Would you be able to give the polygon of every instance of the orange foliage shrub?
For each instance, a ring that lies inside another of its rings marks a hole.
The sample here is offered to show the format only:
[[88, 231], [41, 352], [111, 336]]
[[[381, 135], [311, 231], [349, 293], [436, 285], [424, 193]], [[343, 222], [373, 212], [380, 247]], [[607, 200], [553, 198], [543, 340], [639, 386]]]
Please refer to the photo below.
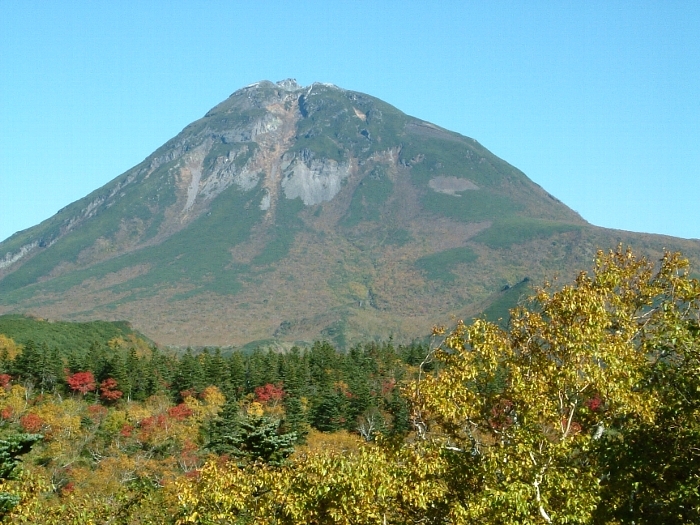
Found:
[[116, 380], [112, 378], [109, 378], [101, 382], [100, 387], [100, 396], [104, 401], [109, 402], [113, 402], [119, 399], [123, 396], [123, 392], [117, 389], [118, 384]]
[[40, 417], [34, 413], [30, 413], [25, 415], [20, 418], [20, 424], [22, 428], [25, 432], [32, 433], [37, 433], [42, 428], [44, 424], [44, 420]]

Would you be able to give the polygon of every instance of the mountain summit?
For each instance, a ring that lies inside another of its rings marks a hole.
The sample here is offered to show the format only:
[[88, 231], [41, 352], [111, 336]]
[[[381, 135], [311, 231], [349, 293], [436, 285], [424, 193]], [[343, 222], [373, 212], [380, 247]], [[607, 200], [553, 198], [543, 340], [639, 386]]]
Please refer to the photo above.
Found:
[[473, 140], [408, 115], [371, 96], [322, 83], [301, 86], [289, 79], [274, 83], [263, 80], [237, 91], [133, 168], [51, 218], [0, 243], [0, 312], [24, 312], [64, 319], [123, 319], [159, 342], [181, 345], [240, 345], [253, 341], [307, 341], [324, 337], [343, 345], [370, 337], [410, 338], [425, 335], [433, 324], [477, 313], [499, 299], [504, 291], [527, 278], [538, 280], [587, 266], [597, 245], [608, 248], [621, 241], [657, 254], [662, 246], [679, 248], [695, 258], [700, 250], [697, 242], [596, 229], [520, 172]]

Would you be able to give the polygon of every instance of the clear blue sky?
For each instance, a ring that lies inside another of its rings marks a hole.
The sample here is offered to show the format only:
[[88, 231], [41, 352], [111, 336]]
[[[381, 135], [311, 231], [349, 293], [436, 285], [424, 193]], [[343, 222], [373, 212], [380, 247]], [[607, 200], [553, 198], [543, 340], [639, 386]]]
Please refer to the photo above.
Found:
[[41, 221], [132, 167], [235, 90], [262, 79], [275, 81], [290, 77], [305, 85], [318, 80], [374, 95], [415, 116], [476, 139], [596, 225], [700, 239], [700, 1], [621, 2], [371, 1], [145, 1], [95, 2], [0, 0], [0, 240]]

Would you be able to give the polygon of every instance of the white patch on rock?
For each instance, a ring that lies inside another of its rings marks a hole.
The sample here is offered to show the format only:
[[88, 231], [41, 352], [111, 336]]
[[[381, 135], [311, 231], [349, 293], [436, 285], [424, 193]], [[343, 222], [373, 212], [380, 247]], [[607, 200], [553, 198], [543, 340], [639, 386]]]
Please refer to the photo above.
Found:
[[18, 261], [28, 254], [37, 247], [39, 246], [38, 240], [34, 242], [24, 245], [15, 253], [7, 253], [0, 261], [0, 269], [3, 269], [9, 266]]
[[430, 180], [428, 185], [432, 189], [437, 192], [459, 197], [458, 192], [469, 190], [479, 190], [478, 186], [470, 180], [451, 176], [439, 176]]
[[354, 112], [357, 117], [364, 122], [365, 120], [366, 122], [366, 114], [357, 109], [358, 108], [353, 107]]
[[263, 117], [258, 120], [255, 124], [252, 129], [251, 138], [253, 141], [259, 135], [269, 133], [277, 130], [282, 124], [282, 120], [276, 115], [269, 113]]
[[303, 88], [297, 83], [296, 79], [289, 78], [278, 82], [275, 84], [286, 91], [294, 91]]
[[200, 190], [200, 196], [206, 200], [214, 198], [227, 188], [234, 183], [244, 191], [248, 191], [256, 187], [259, 182], [260, 176], [257, 170], [247, 170], [247, 163], [242, 169], [238, 167], [234, 161], [239, 155], [248, 153], [248, 147], [245, 146], [238, 150], [229, 152], [226, 157], [219, 158], [211, 174], [205, 179]]
[[271, 197], [269, 193], [270, 192], [266, 192], [261, 201], [260, 205], [260, 209], [264, 211], [268, 210], [270, 208], [271, 202]]
[[260, 179], [260, 173], [255, 171], [253, 172], [243, 169], [242, 171], [234, 176], [233, 181], [244, 191], [248, 191], [254, 189], [257, 185]]
[[312, 160], [309, 165], [296, 158], [291, 164], [286, 167], [285, 174], [282, 183], [286, 198], [291, 199], [300, 197], [306, 206], [311, 206], [325, 201], [329, 201], [341, 190], [343, 180], [349, 176], [349, 167], [330, 159]]
[[190, 168], [191, 180], [189, 185], [187, 189], [187, 200], [185, 205], [184, 210], [185, 211], [189, 210], [193, 205], [199, 191], [199, 185], [201, 178], [202, 173], [201, 164], [199, 165], [195, 165]]

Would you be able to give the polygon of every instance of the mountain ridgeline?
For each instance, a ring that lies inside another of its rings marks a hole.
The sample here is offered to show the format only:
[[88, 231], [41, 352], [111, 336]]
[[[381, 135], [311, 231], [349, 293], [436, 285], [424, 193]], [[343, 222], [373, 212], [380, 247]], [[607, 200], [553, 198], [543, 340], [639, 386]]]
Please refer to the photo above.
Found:
[[590, 262], [597, 247], [608, 249], [621, 242], [655, 258], [663, 248], [682, 250], [693, 262], [700, 261], [700, 242], [595, 228], [516, 169], [472, 139], [410, 116], [373, 97], [319, 82], [303, 88], [291, 79], [276, 83], [263, 81], [241, 89], [193, 123], [135, 167], [45, 221], [0, 243], [0, 313], [24, 313], [70, 320], [125, 320], [156, 341], [178, 345], [242, 345], [253, 342], [284, 345], [323, 338], [343, 347], [356, 341], [393, 336], [403, 340], [426, 335], [433, 324], [445, 324], [484, 312], [503, 312], [520, 297], [512, 292], [554, 276], [569, 277]]

